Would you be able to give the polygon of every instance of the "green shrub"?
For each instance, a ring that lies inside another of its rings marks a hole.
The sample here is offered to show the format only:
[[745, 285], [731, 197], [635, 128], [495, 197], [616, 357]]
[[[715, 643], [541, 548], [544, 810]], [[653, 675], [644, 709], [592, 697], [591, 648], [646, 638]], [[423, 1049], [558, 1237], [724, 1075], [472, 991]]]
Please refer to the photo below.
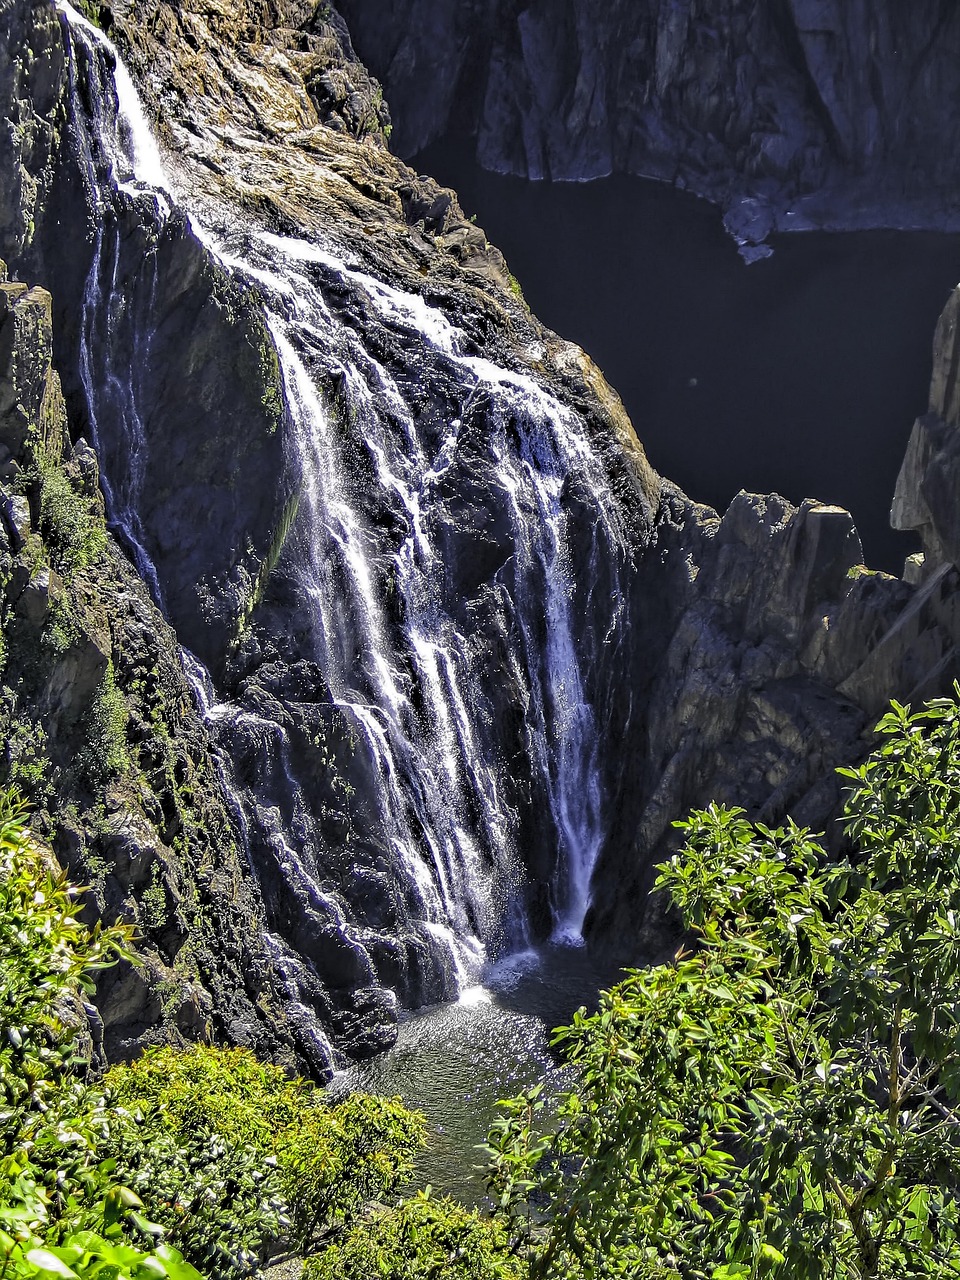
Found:
[[150, 1050], [131, 1066], [113, 1066], [98, 1084], [87, 1083], [87, 1025], [82, 1001], [92, 991], [90, 973], [129, 953], [130, 930], [84, 927], [77, 893], [25, 828], [23, 803], [8, 791], [0, 794], [0, 1278], [19, 1280], [200, 1280], [189, 1260], [207, 1263], [217, 1276], [250, 1275], [277, 1244], [302, 1249], [319, 1234], [343, 1228], [369, 1200], [388, 1194], [407, 1173], [424, 1138], [424, 1121], [397, 1100], [354, 1095], [333, 1103], [325, 1092], [237, 1049]]
[[5, 690], [0, 693], [0, 725], [3, 731], [4, 745], [0, 762], [5, 780], [17, 794], [32, 802], [43, 805], [48, 804], [54, 793], [51, 777], [48, 737], [40, 721], [14, 714], [15, 699], [12, 694]]
[[279, 1068], [259, 1063], [248, 1051], [197, 1047], [184, 1053], [169, 1048], [150, 1050], [131, 1066], [112, 1067], [104, 1081], [123, 1110], [109, 1149], [117, 1161], [117, 1173], [136, 1190], [173, 1242], [194, 1262], [241, 1274], [254, 1268], [279, 1244], [304, 1249], [319, 1231], [350, 1216], [365, 1201], [388, 1193], [411, 1168], [413, 1156], [423, 1143], [423, 1121], [398, 1100], [355, 1095], [332, 1105], [324, 1091], [300, 1080], [290, 1081]]
[[80, 904], [65, 875], [56, 869], [50, 854], [33, 841], [25, 824], [25, 806], [13, 790], [0, 793], [0, 1033], [0, 1082], [3, 1092], [4, 1154], [13, 1154], [25, 1144], [34, 1149], [43, 1142], [62, 1111], [67, 1097], [76, 1092], [78, 1036], [86, 1029], [80, 1003], [84, 990], [91, 990], [89, 973], [112, 963], [128, 949], [129, 929], [89, 930], [80, 920]]
[[89, 497], [78, 491], [59, 463], [47, 462], [40, 471], [40, 530], [52, 553], [55, 567], [68, 578], [74, 571], [93, 565], [102, 556], [107, 544], [106, 530], [102, 516]]
[[129, 953], [129, 930], [118, 928], [89, 930], [80, 922], [78, 897], [47, 852], [32, 839], [25, 824], [25, 806], [13, 791], [0, 793], [0, 1277], [11, 1280], [201, 1280], [197, 1272], [166, 1244], [147, 1252], [130, 1241], [139, 1235], [149, 1240], [156, 1230], [139, 1212], [140, 1201], [126, 1189], [114, 1185], [112, 1162], [102, 1160], [101, 1146], [112, 1112], [102, 1090], [88, 1087], [83, 1079], [85, 1018], [81, 1001], [90, 991], [90, 974]]
[[129, 765], [126, 736], [129, 714], [125, 698], [117, 683], [112, 661], [107, 664], [104, 675], [95, 693], [86, 718], [86, 731], [87, 743], [78, 756], [77, 765], [90, 786], [95, 786], [123, 772]]
[[527, 1274], [525, 1264], [510, 1251], [509, 1241], [503, 1226], [445, 1198], [437, 1200], [421, 1193], [393, 1208], [379, 1209], [354, 1225], [343, 1238], [305, 1262], [303, 1280], [451, 1280], [519, 1280]]

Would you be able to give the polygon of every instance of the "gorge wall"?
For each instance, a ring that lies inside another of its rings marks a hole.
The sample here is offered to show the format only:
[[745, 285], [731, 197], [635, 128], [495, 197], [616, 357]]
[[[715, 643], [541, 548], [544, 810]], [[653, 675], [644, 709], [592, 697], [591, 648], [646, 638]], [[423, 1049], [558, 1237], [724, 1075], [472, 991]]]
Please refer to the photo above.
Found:
[[341, 7], [361, 57], [381, 81], [396, 118], [395, 146], [406, 157], [447, 133], [473, 137], [482, 166], [537, 179], [581, 181], [618, 171], [655, 177], [689, 188], [725, 206], [729, 228], [747, 243], [759, 243], [770, 230], [822, 226], [957, 226], [958, 116], [956, 109], [960, 16], [949, 0], [925, 0], [905, 6], [892, 0], [599, 0], [344, 0]]
[[[692, 805], [727, 799], [773, 822], [788, 812], [819, 827], [837, 807], [833, 766], [866, 753], [870, 726], [890, 695], [915, 698], [947, 688], [957, 671], [956, 531], [950, 518], [957, 416], [955, 305], [939, 331], [931, 412], [916, 429], [898, 497], [898, 522], [921, 531], [926, 551], [905, 582], [866, 570], [851, 518], [840, 509], [742, 493], [721, 519], [653, 472], [617, 397], [587, 356], [531, 316], [503, 260], [446, 189], [412, 173], [387, 147], [388, 116], [377, 84], [355, 57], [344, 20], [328, 6], [292, 0], [85, 5], [86, 17], [53, 0], [12, 0], [0, 12], [0, 251], [22, 285], [6, 285], [0, 342], [5, 535], [3, 696], [12, 710], [5, 773], [34, 797], [60, 859], [97, 888], [96, 909], [136, 921], [147, 939], [147, 966], [112, 977], [98, 997], [109, 1053], [125, 1053], [144, 1038], [222, 1035], [317, 1072], [390, 1044], [399, 1009], [454, 996], [491, 957], [554, 935], [634, 961], [668, 944], [670, 926], [647, 896], [653, 863], [672, 847], [671, 822]], [[54, 518], [52, 491], [71, 517]]]

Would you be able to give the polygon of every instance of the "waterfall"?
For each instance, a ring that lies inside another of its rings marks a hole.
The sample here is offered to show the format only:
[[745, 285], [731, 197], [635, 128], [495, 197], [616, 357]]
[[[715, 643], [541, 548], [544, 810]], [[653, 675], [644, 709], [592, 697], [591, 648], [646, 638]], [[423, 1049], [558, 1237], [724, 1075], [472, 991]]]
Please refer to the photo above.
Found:
[[[191, 230], [228, 273], [258, 291], [280, 364], [288, 448], [299, 483], [298, 509], [280, 566], [298, 601], [297, 656], [322, 670], [332, 709], [348, 728], [376, 798], [367, 839], [388, 852], [408, 903], [412, 933], [452, 974], [454, 992], [476, 982], [489, 956], [530, 945], [524, 876], [527, 853], [518, 840], [521, 798], [556, 849], [550, 899], [555, 940], [579, 943], [589, 900], [590, 878], [605, 832], [601, 733], [588, 691], [598, 647], [622, 622], [615, 567], [625, 548], [616, 505], [581, 418], [531, 376], [478, 357], [452, 320], [421, 297], [373, 276], [338, 245], [334, 227], [321, 240], [285, 236], [205, 204], [202, 225], [189, 193], [167, 175], [132, 81], [112, 44], [62, 0], [56, 0], [92, 67], [105, 49], [114, 60], [115, 112], [104, 83], [86, 137], [88, 174], [102, 212], [84, 301], [81, 372], [95, 438], [108, 420], [124, 441], [122, 458], [103, 471], [107, 506], [161, 607], [164, 595], [138, 505], [151, 440], [136, 369], [118, 367], [111, 340], [115, 314], [125, 305], [117, 275], [118, 238], [103, 231], [108, 207], [135, 208], [148, 238], [179, 208], [189, 214]], [[361, 914], [325, 872], [317, 835], [283, 725], [239, 705], [218, 702], [206, 674], [191, 667], [210, 732], [240, 735], [291, 804], [269, 808], [275, 862], [356, 957], [357, 970], [373, 981], [377, 967]], [[605, 566], [615, 588], [590, 622], [582, 615], [590, 587], [579, 587], [573, 562]], [[258, 783], [232, 779], [241, 818], [256, 812]], [[108, 160], [108, 191], [98, 188], [93, 151]], [[149, 303], [136, 334], [145, 351], [151, 340]], [[503, 724], [509, 720], [512, 758], [506, 758]]]

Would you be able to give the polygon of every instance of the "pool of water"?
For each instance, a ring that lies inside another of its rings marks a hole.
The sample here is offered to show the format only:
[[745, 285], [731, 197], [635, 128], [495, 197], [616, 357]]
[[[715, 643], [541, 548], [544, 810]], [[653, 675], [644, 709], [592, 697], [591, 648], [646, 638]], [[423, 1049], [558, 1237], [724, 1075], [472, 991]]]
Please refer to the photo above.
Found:
[[354, 1088], [400, 1097], [426, 1115], [430, 1138], [416, 1170], [417, 1184], [426, 1183], [471, 1205], [482, 1202], [484, 1191], [479, 1169], [483, 1158], [476, 1148], [484, 1141], [497, 1112], [496, 1101], [516, 1095], [541, 1080], [550, 1092], [562, 1086], [565, 1071], [549, 1044], [551, 1028], [569, 1023], [576, 1009], [595, 1006], [599, 990], [617, 981], [617, 971], [599, 968], [581, 948], [549, 947], [504, 960], [485, 977], [485, 985], [467, 990], [458, 1003], [433, 1007], [408, 1016], [401, 1024], [398, 1040], [392, 1051], [340, 1074], [333, 1088]]
[[799, 233], [774, 237], [772, 258], [746, 266], [712, 205], [665, 185], [624, 175], [585, 184], [537, 183], [485, 172], [465, 147], [447, 139], [414, 158], [414, 167], [457, 189], [462, 204], [504, 253], [532, 308], [543, 322], [590, 353], [622, 397], [653, 464], [696, 499], [722, 509], [740, 488], [839, 503], [854, 512], [870, 565], [897, 572], [917, 543], [887, 526], [893, 488], [913, 421], [927, 406], [932, 338], [938, 315], [960, 275], [960, 236], [913, 232]]

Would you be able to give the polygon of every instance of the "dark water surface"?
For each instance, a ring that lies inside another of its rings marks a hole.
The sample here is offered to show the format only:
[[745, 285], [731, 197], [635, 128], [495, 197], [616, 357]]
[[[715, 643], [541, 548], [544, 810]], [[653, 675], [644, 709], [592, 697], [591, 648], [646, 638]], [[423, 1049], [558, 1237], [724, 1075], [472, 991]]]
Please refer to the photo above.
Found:
[[568, 1023], [579, 1006], [595, 1007], [598, 990], [617, 981], [617, 971], [598, 968], [581, 948], [549, 947], [502, 962], [487, 978], [487, 986], [469, 989], [457, 1004], [436, 1006], [405, 1018], [395, 1048], [384, 1055], [341, 1074], [333, 1087], [353, 1087], [390, 1096], [397, 1094], [426, 1115], [431, 1135], [417, 1170], [417, 1185], [426, 1183], [471, 1205], [482, 1201], [484, 1190], [477, 1168], [483, 1161], [475, 1147], [484, 1141], [497, 1112], [497, 1100], [515, 1096], [541, 1079], [549, 1091], [563, 1086], [563, 1070], [549, 1046], [549, 1029]]
[[938, 315], [960, 275], [960, 237], [914, 232], [799, 233], [775, 237], [773, 257], [747, 267], [724, 230], [715, 207], [663, 184], [622, 176], [584, 184], [541, 184], [485, 172], [457, 142], [444, 141], [421, 153], [412, 164], [458, 190], [463, 205], [504, 253], [532, 309], [546, 325], [585, 348], [620, 394], [655, 467], [694, 497], [722, 510], [738, 490], [779, 491], [795, 503], [808, 496], [845, 506], [855, 514], [869, 565], [900, 573], [904, 558], [918, 546], [910, 536], [894, 534], [886, 524], [894, 486], [913, 420], [927, 408], [932, 338]]

